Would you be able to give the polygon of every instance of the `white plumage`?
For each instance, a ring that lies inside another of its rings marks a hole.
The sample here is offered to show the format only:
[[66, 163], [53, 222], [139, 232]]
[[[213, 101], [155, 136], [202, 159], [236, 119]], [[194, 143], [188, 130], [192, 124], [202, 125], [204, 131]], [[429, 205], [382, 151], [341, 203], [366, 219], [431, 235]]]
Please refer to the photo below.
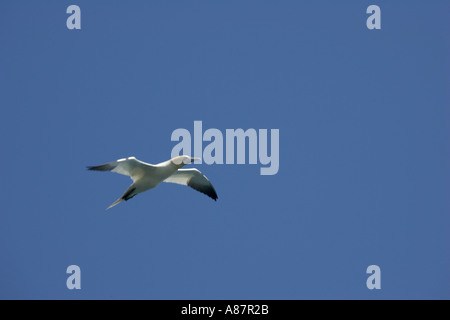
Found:
[[86, 167], [90, 170], [103, 171], [110, 171], [129, 176], [133, 181], [132, 185], [127, 189], [123, 195], [107, 208], [108, 209], [116, 205], [124, 200], [126, 201], [138, 194], [158, 186], [162, 182], [174, 183], [188, 186], [207, 195], [217, 201], [217, 194], [209, 180], [197, 169], [181, 169], [185, 164], [193, 162], [198, 159], [183, 155], [176, 157], [164, 162], [154, 165], [143, 162], [133, 157], [124, 158], [104, 164], [96, 166], [92, 166]]

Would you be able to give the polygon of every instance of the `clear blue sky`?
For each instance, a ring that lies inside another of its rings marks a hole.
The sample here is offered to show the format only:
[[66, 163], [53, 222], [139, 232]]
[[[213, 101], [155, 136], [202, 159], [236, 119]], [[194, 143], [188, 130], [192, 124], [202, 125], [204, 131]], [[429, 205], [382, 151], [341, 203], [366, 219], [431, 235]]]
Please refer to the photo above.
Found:
[[[0, 299], [45, 299], [391, 299], [450, 299], [450, 143], [450, 80], [449, 1], [81, 1], [0, 1], [0, 138], [2, 170], [0, 184]], [[219, 196], [217, 203], [188, 187], [164, 184], [106, 212], [105, 208], [126, 190], [132, 180], [118, 174], [87, 171], [85, 167], [131, 156], [154, 164], [168, 159], [174, 144], [169, 137], [177, 127], [193, 131], [193, 121], [202, 120], [204, 129], [280, 129], [280, 170], [275, 176], [260, 176], [259, 165], [196, 165], [213, 183]], [[381, 30], [366, 29], [366, 8], [373, 3], [381, 6]], [[66, 8], [73, 3], [81, 7], [81, 30], [66, 29]], [[73, 263], [81, 268], [81, 290], [66, 289], [66, 268]], [[381, 268], [381, 290], [366, 289], [366, 268], [373, 263]]]

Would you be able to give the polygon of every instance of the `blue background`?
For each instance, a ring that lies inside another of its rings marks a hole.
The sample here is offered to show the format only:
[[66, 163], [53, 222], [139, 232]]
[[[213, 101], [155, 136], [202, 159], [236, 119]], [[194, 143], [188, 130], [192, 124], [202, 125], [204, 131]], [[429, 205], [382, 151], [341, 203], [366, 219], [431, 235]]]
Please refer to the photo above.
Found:
[[[449, 1], [131, 1], [76, 1], [0, 1], [0, 144], [2, 152], [0, 190], [0, 299], [450, 299], [449, 213], [450, 172]], [[280, 170], [276, 176], [260, 176], [259, 165], [194, 165], [210, 178], [219, 196], [217, 203], [190, 188], [166, 183], [106, 212], [105, 208], [124, 192], [132, 180], [117, 174], [87, 171], [84, 167], [131, 156], [152, 164], [167, 160], [175, 143], [169, 140], [174, 129], [185, 128], [193, 133], [193, 120], [203, 120], [203, 129], [280, 129]], [[381, 6], [381, 30], [366, 29], [366, 8], [373, 3]], [[73, 3], [81, 7], [81, 30], [66, 29], [66, 8]], [[66, 289], [66, 268], [73, 263], [81, 267], [81, 290]], [[366, 268], [373, 263], [381, 267], [381, 290], [366, 289]]]

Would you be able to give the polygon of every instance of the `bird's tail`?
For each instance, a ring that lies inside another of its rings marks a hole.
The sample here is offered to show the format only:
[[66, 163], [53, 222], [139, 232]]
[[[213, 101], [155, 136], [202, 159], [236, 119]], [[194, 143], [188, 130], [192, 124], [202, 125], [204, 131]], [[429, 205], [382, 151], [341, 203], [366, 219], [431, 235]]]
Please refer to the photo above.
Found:
[[124, 200], [126, 201], [134, 197], [137, 194], [134, 194], [134, 192], [136, 189], [137, 188], [133, 186], [135, 185], [131, 185], [123, 195], [113, 203], [105, 210], [107, 210], [113, 207], [118, 204]]
[[122, 198], [122, 197], [118, 199], [113, 203], [105, 210], [107, 210], [113, 207], [118, 204], [125, 199]]

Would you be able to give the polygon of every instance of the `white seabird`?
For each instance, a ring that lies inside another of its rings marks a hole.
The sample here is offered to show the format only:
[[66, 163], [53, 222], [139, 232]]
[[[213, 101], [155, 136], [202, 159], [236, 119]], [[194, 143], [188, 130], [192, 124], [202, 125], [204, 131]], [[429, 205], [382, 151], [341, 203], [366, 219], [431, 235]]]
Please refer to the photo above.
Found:
[[176, 157], [164, 162], [154, 165], [143, 162], [133, 157], [125, 158], [97, 166], [88, 166], [87, 170], [106, 171], [110, 171], [129, 176], [134, 181], [124, 194], [107, 208], [108, 209], [116, 205], [124, 200], [126, 201], [138, 194], [158, 186], [162, 182], [174, 183], [188, 186], [207, 195], [216, 201], [218, 197], [210, 181], [197, 169], [181, 169], [185, 164], [193, 162], [200, 159], [184, 155]]

